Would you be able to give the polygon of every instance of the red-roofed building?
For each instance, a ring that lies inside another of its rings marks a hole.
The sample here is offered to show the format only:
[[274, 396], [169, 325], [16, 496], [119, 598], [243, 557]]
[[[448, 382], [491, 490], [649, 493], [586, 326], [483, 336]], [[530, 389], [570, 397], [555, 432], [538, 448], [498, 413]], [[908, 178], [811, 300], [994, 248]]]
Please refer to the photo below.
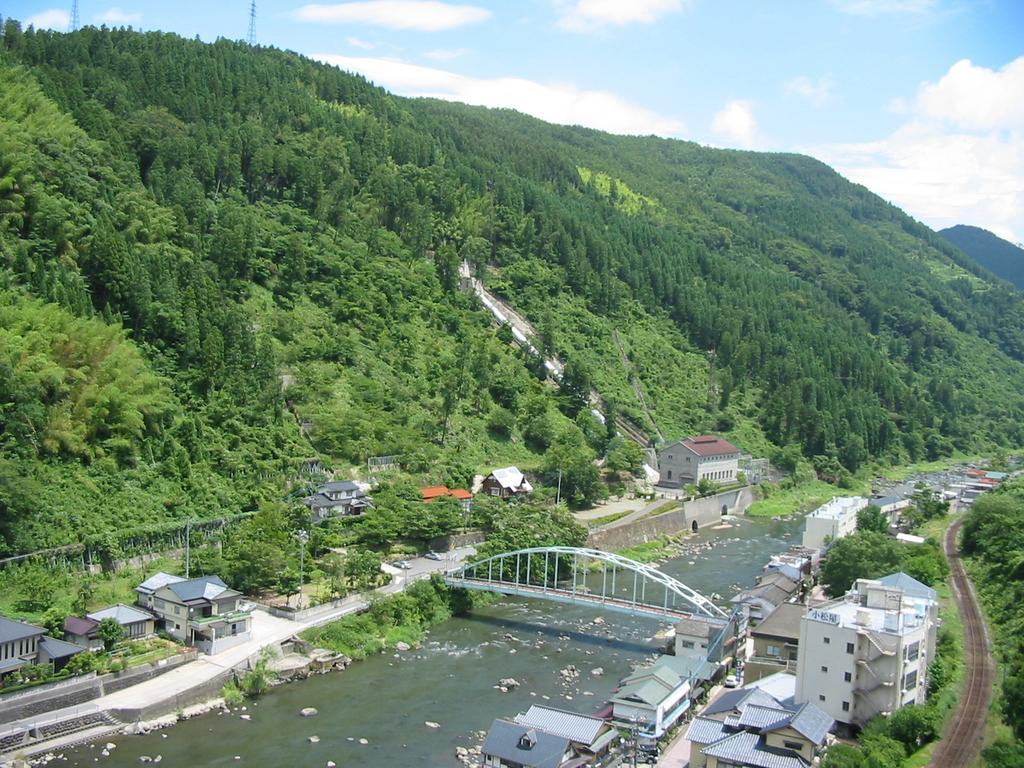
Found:
[[687, 484], [697, 484], [704, 478], [720, 484], [735, 483], [738, 469], [739, 449], [720, 437], [712, 435], [703, 435], [678, 440], [663, 447], [658, 453], [660, 476], [659, 485], [672, 488], [680, 488]]
[[465, 489], [450, 489], [443, 485], [441, 486], [432, 486], [420, 488], [420, 493], [425, 503], [429, 503], [439, 498], [446, 497], [451, 497], [459, 501], [462, 505], [464, 509], [469, 510], [474, 495]]

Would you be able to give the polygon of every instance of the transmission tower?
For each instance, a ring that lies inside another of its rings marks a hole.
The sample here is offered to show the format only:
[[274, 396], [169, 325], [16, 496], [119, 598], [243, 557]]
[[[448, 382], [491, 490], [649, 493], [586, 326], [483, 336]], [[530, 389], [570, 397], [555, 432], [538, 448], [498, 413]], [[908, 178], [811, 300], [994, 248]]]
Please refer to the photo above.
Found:
[[256, 4], [255, 0], [251, 0], [249, 23], [248, 29], [247, 42], [250, 46], [255, 46], [255, 34], [256, 12]]
[[71, 10], [69, 25], [69, 31], [73, 32], [77, 30], [80, 24], [79, 9], [79, 5], [78, 0], [73, 0]]

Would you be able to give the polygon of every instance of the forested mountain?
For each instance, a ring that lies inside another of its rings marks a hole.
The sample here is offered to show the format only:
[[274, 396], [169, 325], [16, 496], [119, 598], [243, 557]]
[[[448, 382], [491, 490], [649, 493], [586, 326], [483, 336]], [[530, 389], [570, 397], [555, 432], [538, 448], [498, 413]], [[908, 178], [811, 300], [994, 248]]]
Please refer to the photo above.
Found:
[[938, 233], [992, 273], [1012, 283], [1019, 288], [1024, 288], [1024, 251], [1021, 247], [999, 237], [987, 230], [969, 225], [955, 225]]
[[[1024, 308], [1022, 296], [969, 262], [942, 238], [811, 158], [714, 150], [674, 140], [619, 137], [584, 129], [553, 126], [516, 113], [391, 96], [362, 79], [285, 52], [222, 41], [209, 45], [166, 34], [87, 28], [68, 35], [26, 30], [8, 19], [0, 46], [0, 274], [4, 343], [0, 350], [0, 509], [8, 549], [24, 549], [202, 516], [235, 513], [287, 492], [309, 459], [356, 467], [377, 454], [401, 454], [403, 468], [422, 479], [461, 484], [488, 463], [516, 462], [543, 470], [590, 460], [608, 449], [608, 436], [582, 405], [589, 385], [655, 435], [717, 429], [757, 452], [792, 445], [808, 456], [834, 456], [851, 471], [873, 458], [892, 462], [1024, 442]], [[459, 287], [458, 264], [465, 258], [482, 280], [537, 324], [545, 347], [568, 360], [569, 384], [557, 395]], [[645, 412], [631, 383], [634, 375], [648, 402]]]

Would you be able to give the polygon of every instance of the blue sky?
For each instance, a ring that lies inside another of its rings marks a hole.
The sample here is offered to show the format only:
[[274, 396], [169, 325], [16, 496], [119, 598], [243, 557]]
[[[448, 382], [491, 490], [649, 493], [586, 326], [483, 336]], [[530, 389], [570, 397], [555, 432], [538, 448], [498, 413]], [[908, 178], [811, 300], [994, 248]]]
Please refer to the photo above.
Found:
[[[822, 159], [935, 228], [963, 222], [985, 227], [1016, 242], [1024, 240], [1024, 1], [1020, 0], [613, 0], [373, 0], [309, 4], [279, 0], [257, 0], [257, 41], [312, 56], [361, 73], [398, 94], [432, 96], [517, 109], [554, 122], [582, 124], [619, 133], [653, 133], [723, 147], [808, 153]], [[171, 31], [187, 36], [245, 38], [249, 1], [156, 3], [139, 0], [79, 0], [82, 24], [123, 25]], [[54, 29], [66, 29], [70, 2], [57, 6], [50, 0], [5, 0], [0, 13]]]

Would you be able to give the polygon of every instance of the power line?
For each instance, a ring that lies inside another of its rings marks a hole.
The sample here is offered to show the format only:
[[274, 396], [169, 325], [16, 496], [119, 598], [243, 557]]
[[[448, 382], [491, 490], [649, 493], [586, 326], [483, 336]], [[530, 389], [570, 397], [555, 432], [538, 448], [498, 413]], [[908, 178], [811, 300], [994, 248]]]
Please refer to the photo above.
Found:
[[71, 10], [69, 26], [69, 31], [73, 32], [77, 30], [80, 24], [79, 9], [79, 5], [78, 0], [73, 0]]
[[256, 12], [256, 4], [255, 0], [251, 0], [247, 41], [250, 46], [255, 46], [255, 34]]

